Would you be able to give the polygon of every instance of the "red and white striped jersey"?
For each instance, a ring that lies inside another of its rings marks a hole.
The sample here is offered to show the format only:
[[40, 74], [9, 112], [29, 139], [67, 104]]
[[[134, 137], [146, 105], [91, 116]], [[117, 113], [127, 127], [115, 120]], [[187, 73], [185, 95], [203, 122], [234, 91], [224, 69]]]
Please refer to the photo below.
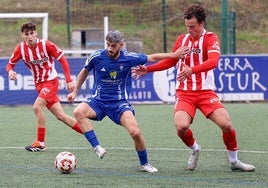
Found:
[[[183, 64], [184, 64], [190, 67], [195, 67], [204, 63], [210, 61], [211, 57], [219, 57], [220, 53], [220, 43], [217, 35], [212, 32], [208, 32], [204, 30], [201, 37], [197, 39], [193, 39], [189, 34], [180, 35], [177, 39], [174, 45], [173, 50], [174, 51], [182, 46], [188, 46], [191, 50], [191, 52], [185, 56], [185, 58], [179, 60], [177, 64], [177, 76], [183, 69]], [[215, 90], [214, 76], [213, 69], [208, 67], [215, 67], [218, 63], [218, 58], [214, 58], [215, 60], [209, 62], [213, 66], [206, 64], [206, 71], [194, 71], [194, 68], [192, 68], [193, 74], [182, 82], [176, 82], [176, 90], [186, 90], [190, 91], [205, 90]]]
[[57, 76], [57, 72], [55, 68], [54, 58], [55, 59], [59, 60], [63, 55], [63, 51], [50, 41], [41, 39], [37, 39], [37, 44], [33, 47], [28, 46], [26, 42], [22, 42], [16, 46], [16, 47], [10, 59], [9, 60], [8, 66], [13, 69], [13, 68], [17, 62], [21, 59], [22, 59], [27, 67], [31, 72], [34, 78], [34, 82], [37, 83], [43, 82], [55, 79]]

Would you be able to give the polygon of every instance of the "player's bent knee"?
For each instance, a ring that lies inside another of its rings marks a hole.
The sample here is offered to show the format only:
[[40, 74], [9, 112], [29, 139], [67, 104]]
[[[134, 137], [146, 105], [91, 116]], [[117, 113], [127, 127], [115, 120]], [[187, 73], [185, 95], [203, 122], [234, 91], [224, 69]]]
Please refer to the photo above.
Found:
[[73, 110], [74, 117], [77, 119], [80, 118], [80, 119], [83, 118], [84, 115], [83, 114], [81, 110], [76, 108]]
[[141, 133], [139, 129], [136, 129], [129, 132], [129, 133], [134, 140], [141, 137]]
[[41, 113], [43, 111], [42, 108], [41, 108], [37, 106], [33, 106], [33, 110], [35, 114]]

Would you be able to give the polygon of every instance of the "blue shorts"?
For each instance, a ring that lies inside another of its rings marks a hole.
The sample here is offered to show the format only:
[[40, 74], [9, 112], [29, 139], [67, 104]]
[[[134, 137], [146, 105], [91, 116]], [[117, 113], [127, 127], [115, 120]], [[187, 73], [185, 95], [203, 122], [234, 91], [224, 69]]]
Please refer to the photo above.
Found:
[[134, 109], [130, 103], [126, 100], [114, 101], [103, 101], [97, 100], [93, 98], [90, 98], [87, 102], [87, 103], [96, 113], [97, 114], [95, 119], [91, 119], [93, 120], [100, 121], [106, 116], [107, 116], [115, 123], [120, 125], [120, 119], [123, 112], [128, 111], [133, 111], [131, 112], [135, 115]]

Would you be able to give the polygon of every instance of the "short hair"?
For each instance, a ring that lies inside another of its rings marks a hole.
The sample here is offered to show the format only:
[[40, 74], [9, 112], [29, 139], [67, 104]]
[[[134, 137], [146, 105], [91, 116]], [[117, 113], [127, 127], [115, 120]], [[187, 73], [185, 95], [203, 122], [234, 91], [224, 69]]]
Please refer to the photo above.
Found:
[[36, 31], [36, 25], [32, 22], [26, 22], [28, 23], [24, 23], [21, 27], [21, 32], [23, 33], [25, 31]]
[[198, 23], [205, 22], [206, 20], [207, 15], [206, 11], [202, 6], [198, 5], [191, 5], [185, 10], [184, 15], [184, 19], [188, 19], [189, 21], [189, 19], [196, 18], [198, 22]]
[[123, 42], [124, 38], [124, 37], [123, 33], [118, 30], [112, 30], [110, 31], [109, 31], [106, 37], [106, 41], [113, 43], [116, 43]]

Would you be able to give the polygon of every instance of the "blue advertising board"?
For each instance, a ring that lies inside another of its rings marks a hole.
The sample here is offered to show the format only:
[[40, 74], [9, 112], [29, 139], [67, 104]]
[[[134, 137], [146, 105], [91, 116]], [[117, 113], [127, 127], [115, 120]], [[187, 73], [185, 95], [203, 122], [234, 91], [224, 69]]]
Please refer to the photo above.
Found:
[[[268, 76], [266, 72], [268, 65], [268, 55], [227, 55], [225, 56], [221, 56], [218, 66], [214, 71], [215, 77], [216, 92], [223, 101], [260, 101], [268, 99], [268, 95], [267, 91], [268, 85]], [[173, 103], [174, 101], [176, 77], [176, 71], [174, 67], [167, 70], [151, 73], [144, 76], [140, 79], [132, 81], [132, 90], [129, 95], [129, 100], [134, 103]], [[34, 101], [37, 95], [30, 71], [26, 67], [22, 61], [16, 65], [15, 70], [17, 72], [18, 76], [16, 81], [8, 80], [8, 75], [5, 70], [6, 63], [8, 62], [8, 58], [2, 58], [0, 61], [0, 105], [24, 105], [33, 104]], [[90, 73], [78, 95], [75, 101], [84, 101], [91, 96], [90, 90], [91, 91], [94, 81], [93, 77]], [[83, 66], [86, 59], [86, 57], [68, 57], [73, 80], [75, 81], [79, 72]], [[56, 68], [59, 74], [60, 86], [59, 96], [63, 102], [67, 102], [66, 98], [68, 91], [66, 90], [65, 79], [60, 63], [56, 62]]]
[[240, 101], [267, 100], [268, 98], [267, 87], [268, 89], [268, 77], [267, 73], [268, 61], [268, 56], [254, 55], [230, 55], [228, 56], [221, 56], [217, 69], [214, 71], [216, 76], [215, 83], [216, 87], [216, 91], [223, 101]]

